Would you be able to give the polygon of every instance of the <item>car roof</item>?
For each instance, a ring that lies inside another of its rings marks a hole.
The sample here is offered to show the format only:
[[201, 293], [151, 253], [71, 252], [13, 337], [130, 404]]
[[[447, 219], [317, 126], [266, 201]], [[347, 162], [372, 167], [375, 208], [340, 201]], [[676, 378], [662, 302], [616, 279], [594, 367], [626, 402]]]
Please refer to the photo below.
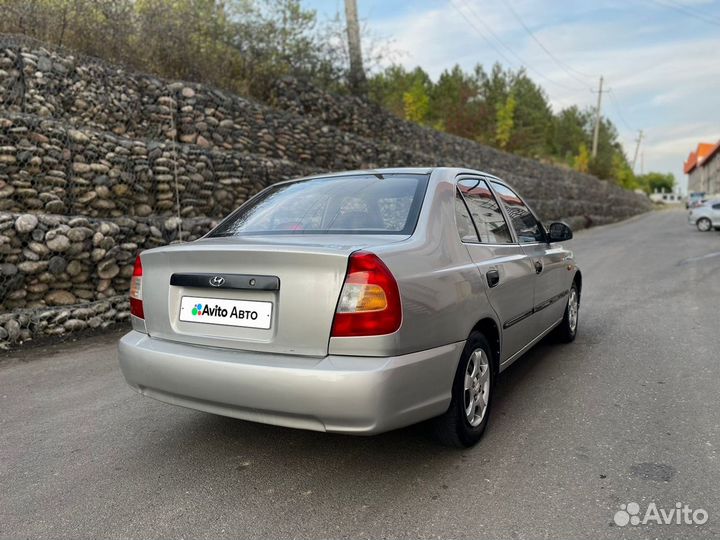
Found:
[[490, 179], [501, 180], [492, 174], [472, 169], [460, 167], [396, 167], [392, 168], [383, 168], [363, 169], [333, 172], [328, 172], [320, 173], [290, 180], [289, 181], [307, 180], [310, 179], [349, 176], [361, 174], [379, 174], [383, 175], [400, 174], [431, 174], [432, 172], [441, 170], [451, 174], [454, 172], [456, 175], [463, 174], [481, 175]]

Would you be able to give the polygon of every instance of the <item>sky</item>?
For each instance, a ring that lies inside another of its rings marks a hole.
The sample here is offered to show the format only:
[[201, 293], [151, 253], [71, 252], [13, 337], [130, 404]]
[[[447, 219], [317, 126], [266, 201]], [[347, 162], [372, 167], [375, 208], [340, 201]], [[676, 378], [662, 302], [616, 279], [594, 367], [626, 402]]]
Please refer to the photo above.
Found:
[[[687, 184], [682, 170], [683, 162], [699, 141], [712, 142], [720, 141], [720, 0], [357, 0], [360, 22], [371, 37], [390, 41], [396, 53], [385, 58], [384, 63], [396, 62], [410, 68], [420, 65], [435, 81], [440, 73], [456, 64], [468, 70], [479, 62], [488, 69], [496, 62], [515, 69], [525, 66], [530, 77], [543, 87], [555, 111], [574, 104], [584, 107], [595, 107], [599, 77], [604, 76], [602, 111], [616, 125], [627, 156], [632, 162], [639, 130], [644, 134], [635, 173], [654, 171], [673, 173], [683, 190]], [[317, 10], [320, 19], [344, 13], [343, 0], [304, 0], [303, 6]]]

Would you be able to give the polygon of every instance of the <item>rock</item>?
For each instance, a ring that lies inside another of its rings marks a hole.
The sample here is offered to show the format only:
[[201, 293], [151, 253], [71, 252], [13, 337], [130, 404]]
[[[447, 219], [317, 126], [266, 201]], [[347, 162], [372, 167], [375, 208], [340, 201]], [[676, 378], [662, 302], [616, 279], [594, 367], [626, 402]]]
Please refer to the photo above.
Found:
[[86, 307], [82, 307], [84, 308], [80, 308], [73, 310], [72, 315], [73, 317], [81, 319], [84, 319], [93, 315], [94, 313], [92, 309], [93, 308]]
[[49, 213], [60, 213], [65, 209], [65, 204], [60, 200], [53, 200], [46, 203], [45, 207], [45, 211]]
[[64, 309], [58, 312], [57, 312], [53, 320], [54, 324], [62, 324], [67, 320], [70, 318], [71, 314], [70, 310]]
[[97, 273], [100, 278], [105, 279], [111, 279], [116, 276], [117, 276], [121, 269], [112, 260], [111, 263], [107, 264], [103, 266], [98, 266]]
[[84, 329], [87, 326], [85, 321], [78, 319], [68, 319], [63, 325], [64, 328], [69, 331], [76, 331]]
[[88, 136], [78, 130], [70, 129], [67, 133], [71, 140], [74, 142], [83, 144], [88, 142], [90, 140]]
[[192, 88], [188, 87], [184, 87], [181, 92], [183, 97], [187, 98], [191, 98], [195, 96], [195, 92]]
[[15, 227], [16, 231], [20, 233], [25, 234], [32, 232], [38, 225], [38, 220], [36, 216], [32, 214], [24, 214], [17, 217], [15, 223]]
[[71, 241], [76, 242], [82, 242], [91, 231], [82, 227], [76, 227], [68, 230], [67, 236]]
[[5, 328], [1, 326], [0, 327], [0, 341], [3, 341], [7, 339], [9, 335], [9, 334]]
[[70, 241], [68, 237], [63, 235], [58, 234], [49, 240], [45, 241], [49, 249], [55, 252], [63, 252], [67, 250], [70, 246]]
[[71, 260], [67, 265], [65, 269], [69, 276], [76, 276], [82, 272], [83, 267], [80, 261], [76, 260]]
[[7, 334], [7, 339], [12, 342], [17, 340], [20, 334], [20, 325], [17, 320], [11, 319], [5, 323], [4, 328]]
[[153, 211], [151, 206], [150, 206], [146, 204], [139, 204], [135, 206], [135, 214], [140, 217], [146, 217], [151, 215]]
[[167, 231], [173, 231], [177, 230], [181, 222], [181, 220], [176, 217], [173, 217], [166, 219], [164, 223], [164, 226]]
[[196, 140], [196, 144], [201, 147], [205, 148], [209, 148], [211, 145], [209, 141], [204, 137], [202, 135], [198, 135]]
[[92, 261], [97, 262], [101, 261], [105, 256], [106, 252], [106, 250], [101, 248], [94, 248], [91, 253], [91, 257]]
[[87, 323], [88, 327], [93, 328], [97, 328], [102, 324], [102, 320], [99, 316], [94, 316], [87, 320]]
[[48, 263], [43, 261], [23, 261], [17, 265], [19, 270], [24, 273], [33, 274], [39, 272], [43, 270], [47, 267]]
[[89, 164], [80, 162], [74, 162], [72, 167], [74, 172], [79, 174], [83, 174], [91, 171], [91, 167]]
[[45, 300], [48, 305], [71, 305], [76, 303], [76, 298], [71, 292], [64, 290], [56, 290], [49, 293], [45, 296]]
[[114, 194], [114, 195], [120, 198], [126, 197], [130, 191], [129, 185], [125, 184], [117, 184], [112, 187], [112, 190]]
[[48, 269], [52, 274], [56, 275], [60, 274], [64, 272], [68, 264], [66, 260], [61, 256], [54, 256], [49, 260]]
[[12, 276], [17, 274], [18, 270], [17, 266], [13, 264], [9, 263], [2, 263], [0, 266], [0, 275], [5, 276]]
[[33, 252], [40, 256], [44, 256], [48, 254], [50, 250], [48, 249], [46, 245], [40, 242], [36, 241], [32, 241], [28, 244], [28, 248]]
[[27, 292], [33, 294], [42, 294], [48, 291], [49, 285], [45, 283], [37, 283], [27, 286]]

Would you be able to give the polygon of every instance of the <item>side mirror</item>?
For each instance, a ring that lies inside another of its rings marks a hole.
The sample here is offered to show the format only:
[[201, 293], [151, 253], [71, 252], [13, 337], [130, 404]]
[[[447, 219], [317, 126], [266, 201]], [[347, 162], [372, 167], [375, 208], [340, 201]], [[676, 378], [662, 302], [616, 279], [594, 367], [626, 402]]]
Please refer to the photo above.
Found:
[[548, 232], [549, 240], [551, 242], [561, 242], [569, 240], [573, 238], [573, 234], [571, 228], [566, 224], [562, 222], [555, 222], [550, 224]]

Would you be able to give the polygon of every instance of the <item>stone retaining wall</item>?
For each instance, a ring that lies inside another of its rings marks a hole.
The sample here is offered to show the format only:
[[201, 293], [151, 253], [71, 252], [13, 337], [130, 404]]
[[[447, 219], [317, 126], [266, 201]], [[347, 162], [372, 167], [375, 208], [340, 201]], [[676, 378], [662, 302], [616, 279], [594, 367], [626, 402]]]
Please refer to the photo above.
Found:
[[310, 174], [319, 169], [294, 162], [231, 150], [208, 149], [193, 145], [165, 141], [133, 139], [80, 127], [74, 128], [58, 122], [31, 115], [10, 113], [0, 118], [0, 211], [46, 213], [110, 218], [130, 215], [139, 217], [176, 215], [178, 211], [176, 192], [179, 196], [181, 217], [211, 216], [220, 217], [226, 215], [259, 190], [279, 180]]
[[42, 336], [64, 335], [87, 328], [103, 327], [128, 317], [126, 295], [134, 257], [141, 250], [179, 240], [193, 240], [208, 231], [214, 223], [259, 190], [279, 180], [330, 170], [391, 166], [464, 166], [492, 172], [517, 186], [545, 219], [567, 219], [575, 228], [616, 221], [650, 209], [648, 199], [591, 176], [521, 158], [407, 122], [356, 98], [329, 94], [292, 79], [278, 81], [270, 107], [199, 84], [162, 80], [15, 36], [0, 36], [0, 349]]
[[41, 309], [47, 306], [64, 306], [106, 299], [127, 292], [135, 258], [138, 252], [175, 241], [181, 229], [185, 240], [193, 240], [205, 234], [217, 221], [210, 218], [179, 220], [175, 217], [163, 218], [137, 218], [125, 217], [112, 220], [102, 220], [78, 216], [72, 217], [53, 214], [22, 214], [0, 213], [0, 313], [20, 309]]

